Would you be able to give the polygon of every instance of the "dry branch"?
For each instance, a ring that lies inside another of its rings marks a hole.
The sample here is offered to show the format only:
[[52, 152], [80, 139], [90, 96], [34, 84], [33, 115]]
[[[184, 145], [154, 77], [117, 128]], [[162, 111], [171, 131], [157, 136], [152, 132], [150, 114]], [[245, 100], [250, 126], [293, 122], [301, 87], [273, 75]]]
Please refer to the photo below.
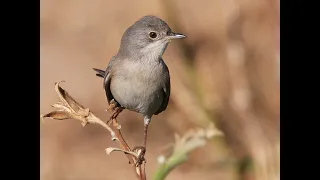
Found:
[[85, 108], [71, 97], [65, 90], [60, 87], [60, 83], [64, 81], [60, 81], [55, 83], [55, 90], [59, 97], [61, 102], [58, 102], [52, 105], [56, 110], [40, 116], [42, 121], [45, 118], [49, 118], [57, 120], [75, 119], [80, 121], [83, 127], [89, 124], [98, 124], [110, 132], [111, 136], [111, 140], [118, 142], [121, 148], [116, 148], [112, 147], [106, 148], [106, 153], [109, 154], [115, 151], [119, 151], [124, 152], [129, 160], [129, 164], [133, 166], [138, 179], [142, 180], [146, 180], [145, 169], [145, 163], [139, 165], [135, 165], [139, 155], [140, 151], [132, 151], [124, 139], [121, 134], [120, 127], [116, 120], [117, 119], [111, 119], [114, 125], [111, 127], [106, 123], [93, 114], [88, 108]]

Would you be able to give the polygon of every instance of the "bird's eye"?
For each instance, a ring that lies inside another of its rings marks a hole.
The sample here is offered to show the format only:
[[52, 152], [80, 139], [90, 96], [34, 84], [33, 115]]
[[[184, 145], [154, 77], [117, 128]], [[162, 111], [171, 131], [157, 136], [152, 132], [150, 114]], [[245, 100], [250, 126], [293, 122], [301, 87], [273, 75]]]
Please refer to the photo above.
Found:
[[149, 35], [149, 37], [153, 39], [157, 37], [157, 33], [155, 32], [150, 32]]

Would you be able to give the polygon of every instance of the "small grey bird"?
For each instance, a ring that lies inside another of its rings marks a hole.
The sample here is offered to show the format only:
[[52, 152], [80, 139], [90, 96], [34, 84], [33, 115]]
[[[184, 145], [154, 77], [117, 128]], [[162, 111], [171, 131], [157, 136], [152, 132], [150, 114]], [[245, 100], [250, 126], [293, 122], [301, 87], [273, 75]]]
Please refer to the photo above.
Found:
[[157, 115], [165, 110], [167, 107], [170, 95], [170, 77], [168, 68], [162, 58], [169, 42], [173, 39], [185, 38], [185, 35], [173, 32], [166, 22], [155, 16], [144, 16], [126, 30], [122, 37], [120, 48], [116, 56], [113, 56], [108, 65], [105, 71], [99, 69], [93, 68], [97, 73], [96, 76], [104, 78], [104, 87], [109, 105], [115, 101], [115, 106], [142, 114], [144, 118], [144, 142], [143, 147], [146, 152], [147, 129], [153, 115]]

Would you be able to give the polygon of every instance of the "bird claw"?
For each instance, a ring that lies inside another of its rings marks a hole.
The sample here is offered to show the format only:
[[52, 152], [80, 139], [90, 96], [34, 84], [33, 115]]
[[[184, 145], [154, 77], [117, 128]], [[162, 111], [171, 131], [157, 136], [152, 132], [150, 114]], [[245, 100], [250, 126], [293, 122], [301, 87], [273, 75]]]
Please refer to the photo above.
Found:
[[109, 106], [106, 110], [107, 112], [111, 111], [112, 113], [117, 106], [119, 104], [113, 99], [109, 102]]
[[131, 150], [137, 152], [138, 156], [135, 164], [136, 167], [140, 166], [142, 163], [146, 163], [146, 159], [144, 158], [146, 150], [146, 148], [141, 146], [136, 146], [138, 147], [135, 147]]
[[111, 117], [110, 118], [107, 122], [107, 123], [110, 127], [112, 121], [113, 123], [113, 125], [119, 129], [121, 128], [120, 124], [118, 123], [116, 119], [119, 114], [123, 111], [123, 108], [122, 107], [118, 107], [118, 103], [113, 99], [109, 102], [109, 106], [106, 111], [111, 113]]

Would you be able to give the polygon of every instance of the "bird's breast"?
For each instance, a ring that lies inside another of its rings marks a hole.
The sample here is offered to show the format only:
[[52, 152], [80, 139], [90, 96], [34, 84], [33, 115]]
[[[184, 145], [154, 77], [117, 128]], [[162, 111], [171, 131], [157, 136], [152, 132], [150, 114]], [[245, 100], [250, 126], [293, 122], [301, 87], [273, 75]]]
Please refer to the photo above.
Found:
[[114, 72], [111, 80], [110, 89], [112, 94], [116, 100], [118, 102], [124, 107], [131, 110], [145, 114], [153, 114], [160, 106], [163, 100], [163, 96], [164, 78], [168, 72], [167, 73], [161, 64], [146, 64], [136, 63], [126, 63], [126, 66], [119, 69], [118, 68], [115, 74]]

